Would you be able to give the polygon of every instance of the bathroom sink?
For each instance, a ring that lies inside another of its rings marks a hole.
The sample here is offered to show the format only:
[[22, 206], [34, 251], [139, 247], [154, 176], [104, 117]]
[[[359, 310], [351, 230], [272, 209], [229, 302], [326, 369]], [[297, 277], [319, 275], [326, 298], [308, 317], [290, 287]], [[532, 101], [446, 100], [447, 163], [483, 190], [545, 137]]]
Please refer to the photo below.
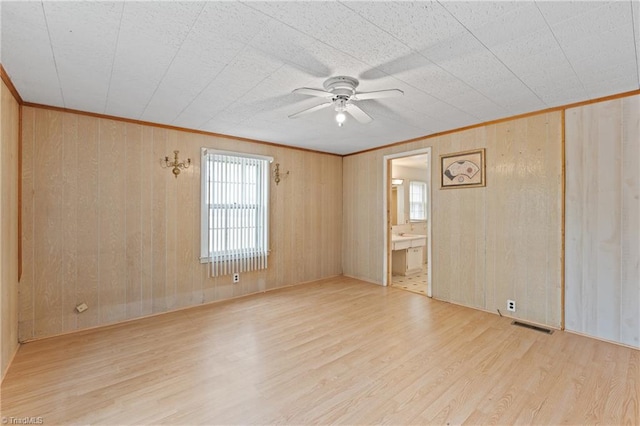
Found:
[[392, 250], [402, 250], [414, 247], [426, 246], [426, 235], [408, 234], [392, 234]]

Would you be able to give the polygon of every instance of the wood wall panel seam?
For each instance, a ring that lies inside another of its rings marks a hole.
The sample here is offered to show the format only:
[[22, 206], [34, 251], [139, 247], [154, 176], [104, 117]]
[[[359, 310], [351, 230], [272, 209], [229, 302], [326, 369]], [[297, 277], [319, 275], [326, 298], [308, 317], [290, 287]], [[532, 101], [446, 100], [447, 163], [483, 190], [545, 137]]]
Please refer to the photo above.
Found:
[[22, 156], [23, 144], [22, 140], [23, 108], [22, 104], [19, 104], [18, 109], [19, 107], [18, 140], [18, 183], [17, 181], [18, 189], [18, 201], [17, 205], [18, 211], [18, 263], [18, 282], [20, 282], [22, 275], [23, 262], [22, 249], [22, 201], [23, 197], [22, 188]]
[[562, 176], [561, 174], [562, 186], [561, 213], [561, 276], [561, 296], [560, 329], [565, 331], [565, 290], [566, 282], [565, 271], [566, 267], [565, 262], [565, 257], [566, 243], [565, 239], [566, 217], [566, 141], [566, 109], [561, 110], [561, 150], [562, 154], [561, 158], [562, 166]]

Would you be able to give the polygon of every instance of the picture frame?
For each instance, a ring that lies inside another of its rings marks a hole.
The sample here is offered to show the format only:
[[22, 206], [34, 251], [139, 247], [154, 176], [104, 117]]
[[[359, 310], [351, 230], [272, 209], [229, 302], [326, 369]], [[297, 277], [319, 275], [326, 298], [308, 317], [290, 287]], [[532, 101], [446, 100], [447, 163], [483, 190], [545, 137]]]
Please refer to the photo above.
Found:
[[486, 185], [485, 180], [485, 148], [440, 155], [441, 169], [441, 189], [483, 187]]

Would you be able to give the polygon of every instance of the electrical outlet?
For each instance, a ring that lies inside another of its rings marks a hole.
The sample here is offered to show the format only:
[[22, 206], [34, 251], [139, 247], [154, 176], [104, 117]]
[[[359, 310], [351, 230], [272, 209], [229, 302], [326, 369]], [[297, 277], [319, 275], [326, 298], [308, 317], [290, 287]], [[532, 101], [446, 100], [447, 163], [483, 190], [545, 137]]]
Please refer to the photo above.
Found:
[[507, 311], [514, 312], [516, 311], [516, 302], [513, 300], [507, 300]]
[[233, 276], [233, 283], [238, 283], [239, 281], [239, 273], [234, 273]]
[[76, 306], [75, 309], [78, 313], [81, 313], [87, 310], [88, 308], [87, 304], [85, 303], [81, 303]]

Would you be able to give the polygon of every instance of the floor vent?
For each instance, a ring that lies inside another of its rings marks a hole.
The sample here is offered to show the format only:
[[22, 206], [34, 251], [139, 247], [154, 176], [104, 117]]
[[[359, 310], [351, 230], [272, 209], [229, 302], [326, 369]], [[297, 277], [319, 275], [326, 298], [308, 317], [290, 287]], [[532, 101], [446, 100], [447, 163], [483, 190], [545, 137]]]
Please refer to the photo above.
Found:
[[512, 324], [518, 326], [531, 329], [534, 330], [548, 334], [553, 334], [553, 330], [546, 328], [518, 321], [513, 321]]

